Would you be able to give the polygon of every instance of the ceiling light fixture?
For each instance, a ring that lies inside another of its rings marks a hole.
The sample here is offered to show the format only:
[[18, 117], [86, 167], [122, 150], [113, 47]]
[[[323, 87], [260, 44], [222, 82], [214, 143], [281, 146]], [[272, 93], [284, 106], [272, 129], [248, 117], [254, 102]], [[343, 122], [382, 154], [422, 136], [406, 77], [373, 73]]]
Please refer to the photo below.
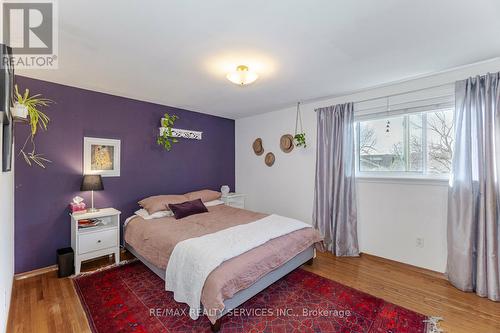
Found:
[[228, 80], [237, 85], [242, 86], [252, 83], [258, 78], [258, 74], [252, 71], [250, 71], [248, 67], [244, 65], [239, 65], [236, 69], [235, 71], [229, 72], [226, 76]]

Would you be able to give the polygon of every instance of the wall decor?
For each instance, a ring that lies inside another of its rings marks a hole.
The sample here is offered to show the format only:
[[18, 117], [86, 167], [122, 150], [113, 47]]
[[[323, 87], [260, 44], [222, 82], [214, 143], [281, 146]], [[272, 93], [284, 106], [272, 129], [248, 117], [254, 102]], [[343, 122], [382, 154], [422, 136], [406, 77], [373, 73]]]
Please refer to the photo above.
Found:
[[174, 143], [178, 143], [178, 138], [191, 139], [198, 140], [202, 140], [202, 133], [204, 132], [198, 131], [189, 130], [173, 128], [174, 122], [180, 118], [176, 115], [171, 116], [166, 112], [164, 116], [161, 120], [161, 126], [159, 129], [159, 135], [157, 139], [157, 144], [161, 145], [165, 150], [170, 151]]
[[12, 116], [13, 116], [15, 120], [21, 120], [25, 121], [28, 119], [28, 115], [29, 113], [28, 108], [24, 105], [20, 104], [19, 102], [15, 102], [13, 106], [14, 107], [9, 108], [11, 109]]
[[266, 154], [265, 159], [265, 164], [269, 167], [270, 167], [274, 164], [275, 160], [275, 155], [271, 152], [270, 152]]
[[280, 139], [280, 146], [281, 150], [285, 153], [287, 153], [291, 152], [294, 148], [294, 138], [293, 136], [289, 134], [284, 134], [286, 135], [282, 135]]
[[173, 138], [172, 128], [175, 122], [178, 118], [177, 114], [171, 116], [166, 112], [163, 117], [160, 121], [161, 126], [160, 128], [159, 135], [157, 138], [157, 144], [163, 147], [165, 150], [170, 151], [173, 144], [178, 142], [177, 138]]
[[301, 115], [300, 106], [300, 102], [297, 102], [296, 119], [295, 130], [294, 137], [295, 141], [295, 145], [298, 147], [302, 147], [306, 148], [307, 146], [306, 142], [305, 133], [303, 130]]
[[[187, 139], [202, 140], [202, 136], [203, 132], [199, 131], [181, 129], [173, 128], [172, 127], [170, 137], [175, 138], [182, 138]], [[160, 130], [160, 135], [162, 135], [165, 131], [169, 131], [165, 128], [161, 127]]]
[[253, 150], [256, 155], [259, 156], [263, 154], [264, 152], [263, 144], [262, 143], [262, 139], [260, 138], [256, 138], [258, 139], [255, 139], [252, 145]]
[[[47, 130], [50, 119], [45, 113], [41, 111], [41, 107], [46, 107], [53, 103], [52, 100], [44, 98], [39, 94], [31, 95], [29, 89], [25, 89], [24, 93], [20, 94], [17, 83], [15, 86], [14, 98], [15, 100], [13, 110], [16, 116], [15, 120], [20, 120], [27, 123], [30, 128], [30, 131], [20, 151], [20, 155], [23, 156], [24, 160], [29, 166], [36, 165], [42, 168], [45, 168], [45, 163], [52, 163], [49, 159], [45, 158], [42, 154], [36, 152], [35, 138], [38, 132], [38, 129], [45, 131]], [[29, 143], [31, 146], [31, 151], [26, 152]]]
[[100, 138], [84, 137], [83, 157], [84, 165], [84, 175], [99, 174], [103, 177], [120, 177], [120, 150], [121, 140]]

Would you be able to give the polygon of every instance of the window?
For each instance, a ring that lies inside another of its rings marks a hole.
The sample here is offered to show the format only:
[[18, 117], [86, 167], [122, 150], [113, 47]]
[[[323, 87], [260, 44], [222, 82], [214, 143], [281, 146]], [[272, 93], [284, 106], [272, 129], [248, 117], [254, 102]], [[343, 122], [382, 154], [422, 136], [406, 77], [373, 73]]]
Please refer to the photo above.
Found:
[[449, 174], [451, 167], [451, 163], [453, 144], [453, 109], [401, 115], [358, 122], [356, 126], [358, 174], [365, 174], [379, 175], [383, 173], [394, 175], [436, 176]]

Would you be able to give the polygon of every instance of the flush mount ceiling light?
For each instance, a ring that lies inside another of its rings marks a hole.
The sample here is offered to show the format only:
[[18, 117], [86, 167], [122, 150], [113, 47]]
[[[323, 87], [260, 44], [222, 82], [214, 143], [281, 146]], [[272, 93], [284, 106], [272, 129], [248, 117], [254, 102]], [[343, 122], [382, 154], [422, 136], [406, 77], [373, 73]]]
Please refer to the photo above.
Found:
[[236, 69], [236, 70], [228, 73], [226, 77], [230, 81], [237, 85], [242, 86], [249, 84], [253, 82], [258, 79], [258, 74], [252, 71], [250, 71], [248, 67], [244, 65], [239, 65]]

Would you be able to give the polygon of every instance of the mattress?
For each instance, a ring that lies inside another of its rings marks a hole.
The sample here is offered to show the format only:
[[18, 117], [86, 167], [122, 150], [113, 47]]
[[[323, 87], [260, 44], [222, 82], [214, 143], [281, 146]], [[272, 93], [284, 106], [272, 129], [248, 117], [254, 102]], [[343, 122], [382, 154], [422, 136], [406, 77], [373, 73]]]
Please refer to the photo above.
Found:
[[[224, 308], [224, 300], [231, 298], [237, 292], [249, 287], [263, 276], [279, 267], [312, 245], [320, 243], [321, 237], [318, 232], [311, 227], [302, 229], [271, 240], [266, 243], [236, 257], [226, 261], [217, 268], [208, 276], [202, 292], [201, 301], [204, 308], [210, 313], [221, 312]], [[126, 243], [131, 245], [140, 256], [159, 269], [165, 270], [171, 253], [178, 242], [191, 238], [198, 237], [237, 225], [253, 222], [267, 215], [224, 205], [208, 207], [208, 213], [194, 215], [178, 220], [173, 217], [168, 217], [151, 220], [145, 220], [139, 216], [130, 220], [124, 232], [124, 236]]]

